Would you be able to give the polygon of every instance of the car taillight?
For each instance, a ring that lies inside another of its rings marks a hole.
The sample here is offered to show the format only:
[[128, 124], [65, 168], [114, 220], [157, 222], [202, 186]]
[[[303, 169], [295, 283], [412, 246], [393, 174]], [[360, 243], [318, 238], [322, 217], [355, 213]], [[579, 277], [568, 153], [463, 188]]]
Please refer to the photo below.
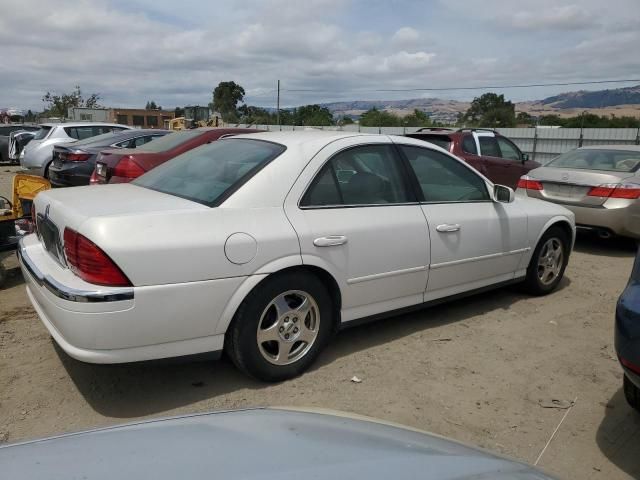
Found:
[[518, 182], [517, 187], [518, 188], [529, 190], [534, 190], [539, 191], [543, 190], [543, 186], [541, 182], [533, 179], [525, 175], [520, 178]]
[[63, 156], [63, 160], [74, 162], [86, 161], [87, 160], [91, 157], [91, 154], [85, 153], [69, 153]]
[[113, 169], [113, 176], [128, 178], [136, 178], [145, 173], [145, 170], [139, 165], [129, 156], [125, 156], [120, 159]]
[[64, 234], [64, 249], [68, 264], [73, 272], [87, 282], [100, 285], [111, 286], [131, 286], [131, 282], [109, 256], [96, 245], [88, 239], [74, 230], [65, 227]]
[[89, 183], [90, 185], [94, 185], [99, 183], [99, 178], [98, 180], [96, 169], [95, 171], [95, 168], [90, 177]]
[[639, 375], [640, 375], [640, 366], [636, 365], [628, 360], [622, 357], [619, 357], [619, 360], [622, 365], [631, 370], [635, 373]]
[[630, 199], [636, 199], [640, 198], [640, 185], [610, 184], [606, 184], [595, 187], [592, 187], [586, 195], [590, 196], [607, 198]]

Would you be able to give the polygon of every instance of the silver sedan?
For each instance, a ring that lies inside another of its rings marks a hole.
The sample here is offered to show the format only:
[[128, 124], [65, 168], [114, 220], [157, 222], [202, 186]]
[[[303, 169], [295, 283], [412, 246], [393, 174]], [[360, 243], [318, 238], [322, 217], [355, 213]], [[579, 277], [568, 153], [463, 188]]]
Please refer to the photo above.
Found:
[[575, 213], [576, 226], [596, 231], [602, 237], [617, 235], [640, 239], [640, 146], [630, 145], [607, 145], [581, 148], [560, 155], [544, 166], [533, 170], [521, 178], [518, 184], [518, 194], [549, 201], [566, 207]]

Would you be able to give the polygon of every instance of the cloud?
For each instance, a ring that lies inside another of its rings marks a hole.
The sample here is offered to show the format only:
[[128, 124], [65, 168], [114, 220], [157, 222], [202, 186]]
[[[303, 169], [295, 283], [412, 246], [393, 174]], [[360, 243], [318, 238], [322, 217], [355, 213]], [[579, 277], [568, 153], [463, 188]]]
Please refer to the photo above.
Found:
[[[434, 1], [424, 16], [415, 15], [425, 9], [420, 1], [370, 2], [363, 0], [313, 0], [302, 2], [283, 0], [246, 0], [242, 2], [216, 2], [157, 0], [58, 0], [55, 4], [42, 0], [23, 0], [0, 15], [0, 44], [4, 45], [0, 78], [0, 105], [36, 109], [45, 107], [40, 100], [45, 91], [68, 92], [77, 84], [87, 93], [100, 92], [106, 106], [143, 106], [150, 99], [166, 107], [189, 104], [207, 104], [211, 99], [211, 91], [221, 81], [234, 80], [245, 88], [250, 104], [273, 106], [277, 79], [281, 79], [283, 105], [346, 99], [419, 96], [418, 92], [391, 94], [375, 90], [484, 84], [533, 83], [561, 80], [580, 80], [627, 75], [638, 66], [633, 53], [640, 34], [629, 19], [640, 17], [638, 0], [614, 0], [622, 4], [616, 8], [603, 6], [599, 0], [583, 0], [582, 11], [575, 10], [576, 1], [541, 0], [536, 12], [510, 0], [483, 0], [483, 9], [471, 9], [467, 0]], [[509, 28], [496, 28], [496, 17]], [[442, 96], [459, 95], [445, 92]]]
[[405, 26], [396, 31], [393, 35], [391, 39], [392, 45], [399, 47], [412, 47], [416, 45], [420, 38], [420, 33], [413, 28]]
[[[577, 5], [570, 5], [558, 6], [547, 9], [537, 9], [534, 11], [518, 11], [509, 16], [504, 19], [508, 25], [516, 29], [533, 30], [576, 30], [592, 28], [598, 24], [598, 20], [594, 15], [589, 13], [583, 8]], [[500, 24], [502, 19], [498, 16]]]

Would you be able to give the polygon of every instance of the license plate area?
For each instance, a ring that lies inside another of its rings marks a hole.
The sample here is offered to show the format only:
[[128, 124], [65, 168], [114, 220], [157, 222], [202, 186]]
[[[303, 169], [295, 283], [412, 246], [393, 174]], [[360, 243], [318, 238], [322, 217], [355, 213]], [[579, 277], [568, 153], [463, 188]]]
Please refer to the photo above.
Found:
[[582, 198], [587, 195], [590, 187], [586, 186], [546, 182], [543, 184], [544, 192], [548, 195], [553, 197], [570, 198], [577, 199]]
[[38, 213], [37, 218], [37, 227], [38, 235], [46, 251], [60, 264], [64, 266], [66, 265], [64, 257], [63, 250], [58, 227], [48, 218]]

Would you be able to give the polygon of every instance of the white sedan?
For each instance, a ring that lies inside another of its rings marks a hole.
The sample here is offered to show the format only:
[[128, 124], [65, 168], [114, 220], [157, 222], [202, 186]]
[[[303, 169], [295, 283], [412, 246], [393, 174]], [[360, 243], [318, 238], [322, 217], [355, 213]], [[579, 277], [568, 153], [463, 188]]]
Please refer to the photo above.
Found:
[[53, 190], [39, 194], [35, 201], [38, 233], [25, 237], [18, 250], [30, 300], [50, 334], [70, 356], [89, 363], [119, 363], [180, 356], [226, 352], [243, 372], [262, 380], [277, 381], [298, 375], [311, 365], [336, 331], [358, 320], [375, 318], [512, 283], [521, 283], [532, 294], [545, 294], [554, 290], [562, 278], [573, 244], [575, 232], [574, 214], [563, 207], [535, 199], [515, 198], [512, 189], [494, 184], [466, 164], [435, 145], [404, 137], [335, 132], [305, 131], [237, 136], [202, 146], [161, 165], [132, 183]]

